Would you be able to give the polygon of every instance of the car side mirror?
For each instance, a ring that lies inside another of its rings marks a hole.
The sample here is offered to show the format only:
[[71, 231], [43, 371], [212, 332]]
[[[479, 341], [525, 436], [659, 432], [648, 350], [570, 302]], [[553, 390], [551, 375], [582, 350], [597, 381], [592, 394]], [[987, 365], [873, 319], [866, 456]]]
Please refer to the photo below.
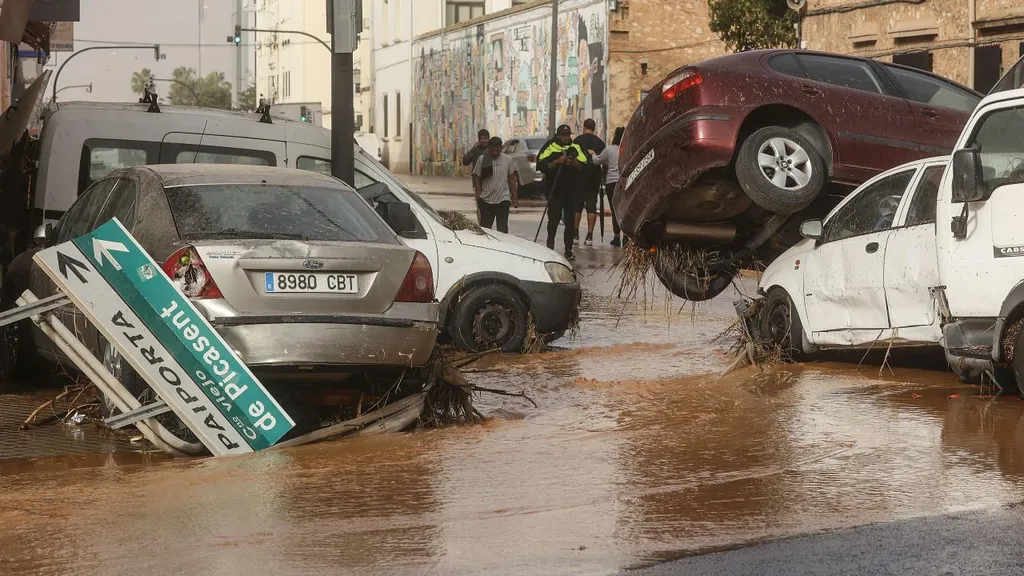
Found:
[[974, 202], [986, 200], [988, 191], [985, 182], [983, 167], [980, 158], [980, 151], [974, 147], [965, 149], [956, 150], [953, 155], [951, 166], [952, 170], [952, 202]]
[[823, 222], [819, 219], [812, 219], [804, 222], [800, 225], [799, 232], [803, 238], [815, 240], [821, 240], [823, 233]]
[[416, 222], [410, 205], [403, 202], [388, 202], [386, 205], [386, 220], [388, 224], [397, 234], [402, 235], [406, 233], [415, 231], [416, 227]]
[[46, 223], [37, 227], [33, 235], [33, 240], [37, 246], [47, 247], [51, 246], [55, 243], [56, 235], [55, 229], [51, 223]]

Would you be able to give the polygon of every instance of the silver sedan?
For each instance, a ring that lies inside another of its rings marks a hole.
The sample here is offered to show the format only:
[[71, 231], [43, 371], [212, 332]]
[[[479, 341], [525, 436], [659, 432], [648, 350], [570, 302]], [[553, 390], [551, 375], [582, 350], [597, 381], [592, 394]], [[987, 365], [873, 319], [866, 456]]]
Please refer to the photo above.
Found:
[[[271, 370], [274, 374], [349, 373], [372, 367], [421, 367], [429, 360], [437, 335], [438, 305], [435, 301], [431, 266], [424, 255], [403, 245], [384, 219], [402, 219], [401, 206], [388, 205], [389, 214], [378, 214], [353, 190], [336, 179], [311, 172], [247, 166], [163, 165], [116, 170], [85, 190], [44, 243], [62, 242], [90, 231], [116, 216], [234, 349], [253, 370]], [[102, 337], [76, 311], [67, 311], [64, 318], [69, 327], [83, 332], [85, 343], [108, 364], [118, 362]], [[41, 298], [54, 293], [55, 287], [38, 267], [33, 265], [29, 287]], [[38, 352], [55, 360], [58, 353], [46, 337], [35, 333]], [[128, 366], [107, 366], [117, 373]]]
[[508, 139], [502, 151], [511, 158], [519, 176], [520, 193], [524, 196], [539, 195], [540, 193], [543, 174], [536, 169], [537, 156], [544, 144], [549, 138], [545, 136], [528, 136]]

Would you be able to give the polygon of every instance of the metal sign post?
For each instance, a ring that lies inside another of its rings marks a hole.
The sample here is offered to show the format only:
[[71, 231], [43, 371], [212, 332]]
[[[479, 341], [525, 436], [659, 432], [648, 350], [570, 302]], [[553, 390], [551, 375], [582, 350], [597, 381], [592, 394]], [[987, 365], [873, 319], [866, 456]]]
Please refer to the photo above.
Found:
[[328, 0], [328, 24], [332, 39], [332, 175], [354, 186], [354, 85], [353, 78], [354, 74], [353, 53], [358, 46], [359, 32], [362, 28], [361, 0]]
[[[156, 393], [193, 432], [214, 455], [245, 453], [270, 447], [294, 427], [294, 423], [229, 346], [118, 221], [113, 219], [90, 233], [36, 254], [34, 259], [57, 285], [145, 380]], [[151, 411], [160, 407], [144, 407]]]

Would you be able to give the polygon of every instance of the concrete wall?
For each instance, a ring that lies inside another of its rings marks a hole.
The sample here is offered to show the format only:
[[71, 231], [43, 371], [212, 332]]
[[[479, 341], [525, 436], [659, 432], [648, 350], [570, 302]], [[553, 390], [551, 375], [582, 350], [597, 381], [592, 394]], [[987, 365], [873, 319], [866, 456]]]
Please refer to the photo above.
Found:
[[[414, 169], [417, 173], [454, 175], [466, 172], [457, 161], [476, 140], [477, 130], [485, 127], [502, 138], [548, 134], [551, 37], [550, 2], [534, 2], [527, 5], [489, 16], [416, 39], [413, 44], [413, 108], [415, 112], [414, 137]], [[598, 125], [598, 134], [605, 135], [608, 128], [607, 40], [608, 14], [606, 0], [562, 0], [560, 4], [558, 41], [556, 49], [558, 68], [557, 107], [555, 114], [558, 123], [568, 123], [579, 131], [585, 118], [594, 118]]]
[[724, 45], [708, 26], [708, 0], [683, 0], [635, 1], [623, 3], [609, 15], [609, 39], [610, 127], [625, 126], [639, 102], [641, 92], [648, 89], [677, 68], [728, 53]]

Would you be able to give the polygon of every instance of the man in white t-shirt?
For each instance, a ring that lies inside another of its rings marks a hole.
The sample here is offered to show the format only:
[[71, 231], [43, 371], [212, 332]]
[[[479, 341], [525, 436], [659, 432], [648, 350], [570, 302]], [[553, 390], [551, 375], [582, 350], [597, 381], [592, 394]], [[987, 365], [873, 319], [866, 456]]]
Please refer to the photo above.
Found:
[[488, 142], [488, 152], [477, 159], [473, 171], [473, 183], [479, 214], [480, 225], [484, 228], [491, 228], [497, 220], [497, 231], [508, 234], [508, 220], [510, 207], [518, 207], [518, 182], [516, 169], [510, 158], [502, 152], [503, 141], [498, 137], [493, 137]]

